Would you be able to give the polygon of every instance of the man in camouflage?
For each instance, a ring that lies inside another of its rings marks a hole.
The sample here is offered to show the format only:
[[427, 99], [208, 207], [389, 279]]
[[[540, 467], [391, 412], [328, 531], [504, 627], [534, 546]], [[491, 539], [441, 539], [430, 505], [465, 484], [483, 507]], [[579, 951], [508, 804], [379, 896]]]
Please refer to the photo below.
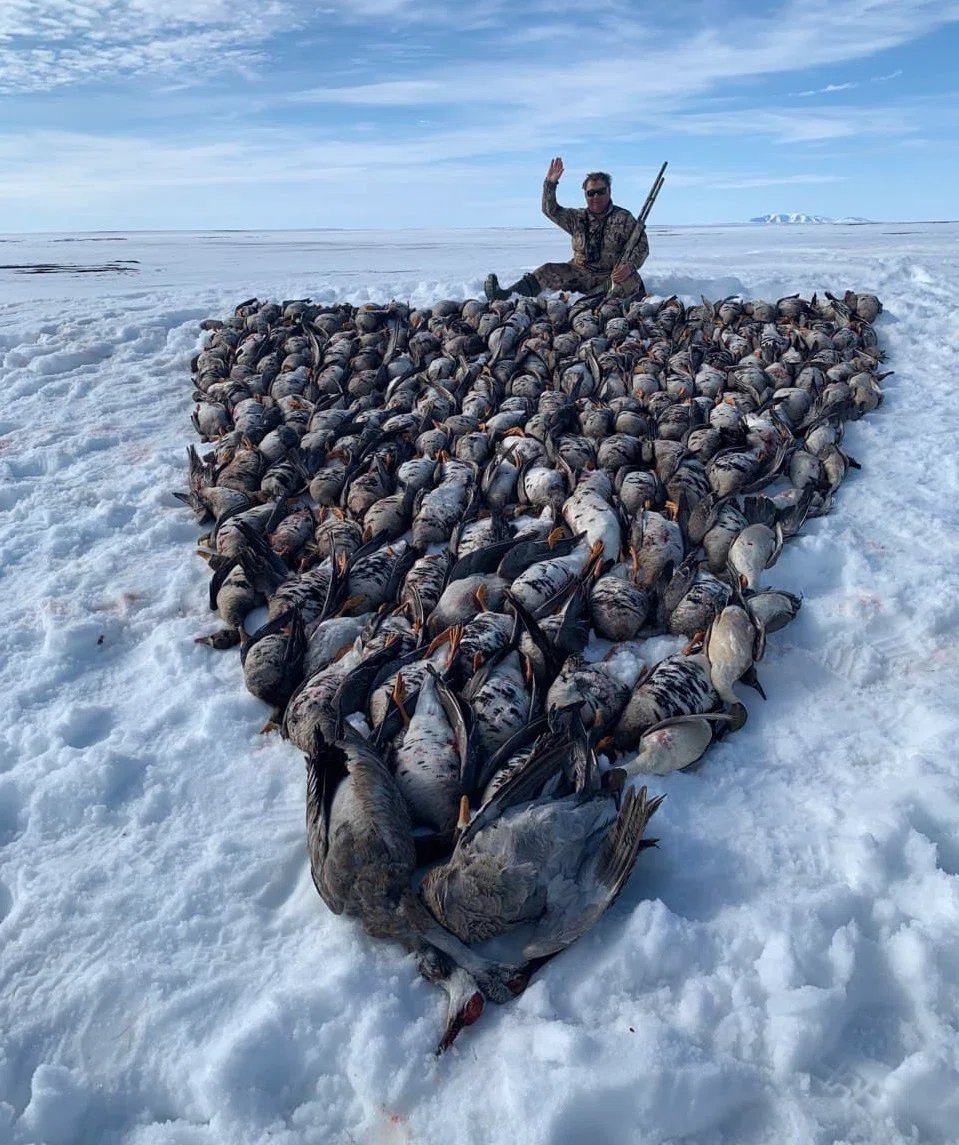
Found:
[[551, 161], [543, 186], [542, 209], [545, 216], [572, 236], [573, 259], [568, 262], [544, 264], [506, 288], [501, 288], [495, 274], [489, 274], [483, 286], [488, 300], [505, 299], [512, 293], [534, 295], [545, 289], [560, 289], [588, 293], [611, 281], [623, 295], [645, 294], [644, 282], [637, 272], [648, 256], [649, 248], [644, 227], [627, 263], [620, 260], [624, 249], [638, 222], [628, 210], [614, 205], [610, 198], [611, 178], [606, 172], [591, 172], [582, 183], [586, 199], [586, 208], [570, 208], [557, 205], [556, 189], [564, 170], [562, 159], [557, 157]]

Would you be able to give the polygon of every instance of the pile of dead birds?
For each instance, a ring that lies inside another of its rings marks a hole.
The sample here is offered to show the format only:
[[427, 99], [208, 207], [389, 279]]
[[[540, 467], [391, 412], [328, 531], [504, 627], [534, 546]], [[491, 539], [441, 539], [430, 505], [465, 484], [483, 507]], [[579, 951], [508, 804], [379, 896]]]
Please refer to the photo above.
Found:
[[206, 346], [193, 362], [194, 424], [207, 452], [189, 449], [189, 491], [178, 494], [210, 528], [200, 547], [212, 571], [210, 602], [225, 626], [200, 640], [220, 649], [239, 644], [246, 687], [273, 709], [270, 723], [307, 756], [307, 837], [314, 883], [330, 908], [417, 953], [421, 971], [450, 994], [445, 1047], [490, 999], [502, 1002], [523, 988], [532, 970], [574, 941], [602, 915], [630, 876], [658, 801], [629, 780], [689, 766], [747, 716], [735, 685], [753, 684], [766, 637], [796, 616], [800, 598], [767, 584], [767, 571], [806, 519], [826, 513], [853, 460], [842, 449], [844, 423], [876, 408], [881, 398], [875, 295], [849, 293], [767, 301], [585, 298], [440, 301], [431, 306], [244, 302], [227, 321], [208, 320]]

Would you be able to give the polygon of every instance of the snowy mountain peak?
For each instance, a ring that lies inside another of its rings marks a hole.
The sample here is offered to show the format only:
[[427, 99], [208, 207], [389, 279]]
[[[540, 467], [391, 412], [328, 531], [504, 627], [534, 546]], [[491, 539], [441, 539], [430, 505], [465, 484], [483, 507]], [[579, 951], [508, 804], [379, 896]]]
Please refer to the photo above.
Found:
[[788, 224], [823, 223], [832, 222], [830, 218], [823, 216], [800, 213], [773, 213], [749, 219], [753, 223]]
[[790, 224], [865, 223], [871, 220], [858, 217], [845, 217], [838, 219], [817, 215], [812, 215], [804, 213], [774, 213], [761, 216], [750, 218], [749, 223], [774, 224]]

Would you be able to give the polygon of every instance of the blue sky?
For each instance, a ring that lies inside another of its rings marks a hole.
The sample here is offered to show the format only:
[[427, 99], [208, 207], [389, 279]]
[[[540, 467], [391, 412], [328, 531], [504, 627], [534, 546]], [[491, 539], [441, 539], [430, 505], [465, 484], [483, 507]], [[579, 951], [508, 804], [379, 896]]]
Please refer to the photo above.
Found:
[[636, 210], [662, 160], [669, 160], [668, 179], [651, 221], [671, 224], [739, 222], [764, 212], [785, 211], [886, 220], [955, 218], [959, 178], [959, 0], [788, 0], [784, 3], [674, 2], [666, 7], [609, 0], [573, 4], [560, 0], [475, 0], [470, 5], [397, 0], [0, 0], [0, 231], [205, 228], [540, 226], [539, 189], [550, 157], [561, 154], [567, 166], [559, 201], [578, 206], [582, 175], [595, 167], [613, 172], [615, 201]]

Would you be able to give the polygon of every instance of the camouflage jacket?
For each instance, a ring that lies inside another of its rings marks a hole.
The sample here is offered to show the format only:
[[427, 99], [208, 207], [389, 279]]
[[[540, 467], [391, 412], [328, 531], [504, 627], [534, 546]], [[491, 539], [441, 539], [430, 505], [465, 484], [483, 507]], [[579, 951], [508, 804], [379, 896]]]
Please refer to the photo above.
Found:
[[[609, 273], [618, 261], [637, 221], [628, 210], [611, 204], [601, 217], [593, 216], [587, 208], [569, 208], [558, 205], [556, 197], [557, 184], [545, 179], [542, 197], [542, 209], [545, 216], [572, 236], [573, 263], [600, 273]], [[642, 266], [650, 253], [645, 228], [629, 259], [637, 269]]]

